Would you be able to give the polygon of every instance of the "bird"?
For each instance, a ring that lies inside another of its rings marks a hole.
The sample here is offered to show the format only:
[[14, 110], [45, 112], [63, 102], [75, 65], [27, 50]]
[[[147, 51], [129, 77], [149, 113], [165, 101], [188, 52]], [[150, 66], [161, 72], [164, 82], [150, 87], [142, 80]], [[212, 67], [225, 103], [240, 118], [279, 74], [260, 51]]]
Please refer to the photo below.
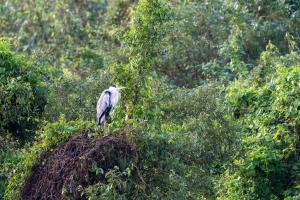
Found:
[[102, 92], [98, 101], [97, 104], [96, 110], [97, 112], [96, 117], [97, 115], [97, 121], [98, 125], [104, 125], [106, 122], [106, 120], [109, 115], [114, 109], [118, 102], [120, 97], [120, 94], [121, 90], [125, 88], [125, 87], [118, 86], [114, 84]]

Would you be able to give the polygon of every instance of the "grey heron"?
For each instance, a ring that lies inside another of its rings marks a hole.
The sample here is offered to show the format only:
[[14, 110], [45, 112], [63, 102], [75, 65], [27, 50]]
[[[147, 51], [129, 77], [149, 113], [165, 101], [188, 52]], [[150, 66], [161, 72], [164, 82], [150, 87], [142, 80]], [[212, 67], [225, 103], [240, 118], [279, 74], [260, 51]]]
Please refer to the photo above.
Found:
[[115, 85], [112, 85], [107, 89], [102, 92], [100, 97], [97, 103], [97, 108], [96, 106], [97, 114], [97, 121], [98, 125], [104, 125], [106, 121], [106, 119], [113, 110], [117, 104], [120, 97], [120, 90], [126, 87], [119, 87]]

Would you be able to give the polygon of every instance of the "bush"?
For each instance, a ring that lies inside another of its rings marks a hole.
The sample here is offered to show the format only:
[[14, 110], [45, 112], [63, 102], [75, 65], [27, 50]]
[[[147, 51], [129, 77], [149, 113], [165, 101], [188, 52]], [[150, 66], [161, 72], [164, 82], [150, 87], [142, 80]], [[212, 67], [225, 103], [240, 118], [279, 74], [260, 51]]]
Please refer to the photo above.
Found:
[[46, 102], [46, 93], [47, 91], [45, 83], [43, 80], [43, 74], [40, 68], [34, 65], [23, 56], [16, 54], [10, 50], [10, 46], [4, 39], [0, 39], [0, 129], [1, 135], [9, 133], [18, 138], [23, 140], [32, 137], [34, 133], [34, 131], [38, 124], [38, 118], [42, 116]]
[[299, 54], [293, 53], [283, 57], [276, 56], [277, 50], [272, 44], [269, 44], [266, 51], [261, 54], [259, 65], [254, 69], [252, 77], [245, 80], [236, 81], [228, 89], [226, 97], [233, 110], [234, 116], [243, 126], [244, 137], [242, 141], [243, 151], [239, 153], [240, 157], [235, 162], [235, 167], [234, 171], [228, 171], [224, 174], [219, 187], [219, 199], [237, 199], [237, 197], [244, 199], [290, 199], [295, 198], [299, 194], [300, 166], [299, 156], [300, 108], [300, 89], [299, 85], [300, 81], [300, 69]]
[[15, 166], [19, 161], [22, 154], [25, 149], [18, 149], [19, 143], [13, 138], [7, 135], [8, 136], [2, 137], [4, 136], [0, 136], [0, 199], [2, 199], [4, 194], [4, 192], [8, 182], [8, 180], [13, 174], [13, 170]]

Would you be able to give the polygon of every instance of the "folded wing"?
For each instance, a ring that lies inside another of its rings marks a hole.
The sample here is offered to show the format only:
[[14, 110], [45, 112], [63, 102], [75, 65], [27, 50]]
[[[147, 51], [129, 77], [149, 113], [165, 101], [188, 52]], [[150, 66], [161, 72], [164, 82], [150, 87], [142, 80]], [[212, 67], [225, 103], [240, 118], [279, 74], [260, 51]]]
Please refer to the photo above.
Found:
[[101, 125], [105, 123], [105, 119], [106, 115], [110, 111], [111, 107], [110, 102], [110, 93], [108, 91], [104, 91], [101, 95], [97, 103], [97, 109], [96, 107], [97, 113], [97, 121], [99, 125]]

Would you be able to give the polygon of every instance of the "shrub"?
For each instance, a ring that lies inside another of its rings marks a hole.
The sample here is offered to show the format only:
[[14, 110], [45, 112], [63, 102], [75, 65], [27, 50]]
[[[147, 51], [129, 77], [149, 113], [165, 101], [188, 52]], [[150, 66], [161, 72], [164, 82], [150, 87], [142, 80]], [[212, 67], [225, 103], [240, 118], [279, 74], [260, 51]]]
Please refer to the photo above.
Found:
[[235, 160], [235, 168], [233, 172], [228, 171], [224, 174], [219, 187], [219, 199], [237, 199], [237, 197], [244, 199], [279, 199], [296, 197], [299, 192], [300, 168], [299, 154], [300, 108], [300, 89], [299, 85], [300, 81], [300, 69], [299, 54], [292, 53], [283, 57], [275, 56], [277, 51], [273, 45], [269, 44], [266, 51], [261, 54], [259, 65], [255, 69], [252, 76], [245, 80], [237, 81], [230, 86], [227, 91], [227, 99], [233, 110], [234, 116], [243, 126], [244, 137], [242, 141], [243, 150], [240, 154], [239, 158]]
[[23, 140], [32, 137], [35, 129], [38, 124], [38, 118], [42, 115], [46, 101], [46, 93], [47, 89], [43, 80], [43, 74], [40, 68], [39, 68], [29, 61], [23, 56], [17, 54], [11, 51], [8, 43], [3, 39], [0, 40], [0, 133], [9, 133], [18, 138]]
[[4, 194], [4, 192], [8, 182], [8, 180], [13, 174], [13, 170], [15, 166], [19, 161], [24, 149], [17, 149], [18, 145], [19, 147], [19, 142], [18, 142], [13, 138], [8, 135], [4, 137], [0, 135], [0, 199], [2, 199]]

